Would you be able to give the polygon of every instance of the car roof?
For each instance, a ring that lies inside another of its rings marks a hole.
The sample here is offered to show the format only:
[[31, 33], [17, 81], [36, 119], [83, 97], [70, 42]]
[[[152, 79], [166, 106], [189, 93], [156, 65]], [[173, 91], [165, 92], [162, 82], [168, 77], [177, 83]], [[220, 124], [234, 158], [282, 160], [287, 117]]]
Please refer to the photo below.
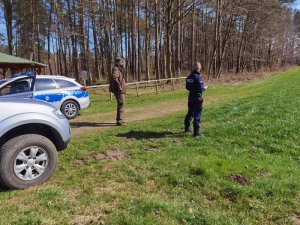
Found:
[[[0, 84], [0, 88], [4, 87], [5, 86], [9, 83], [19, 80], [25, 79], [27, 78], [31, 78], [35, 77], [31, 75], [19, 75], [12, 78], [0, 80], [3, 82]], [[75, 79], [73, 78], [68, 77], [59, 75], [38, 75], [37, 74], [36, 79], [46, 78], [47, 79], [59, 79], [68, 80], [72, 82], [76, 82], [77, 83]]]
[[[77, 79], [73, 78], [60, 75], [37, 75], [36, 78], [40, 78], [57, 79], [66, 79], [75, 81]], [[11, 81], [19, 79], [27, 78], [31, 78], [35, 76], [29, 75], [17, 75], [19, 76], [15, 76], [11, 78], [5, 79], [0, 80], [3, 81]]]
[[37, 75], [36, 77], [37, 79], [41, 78], [56, 79], [66, 79], [74, 81], [76, 80], [73, 78], [68, 77], [59, 75]]

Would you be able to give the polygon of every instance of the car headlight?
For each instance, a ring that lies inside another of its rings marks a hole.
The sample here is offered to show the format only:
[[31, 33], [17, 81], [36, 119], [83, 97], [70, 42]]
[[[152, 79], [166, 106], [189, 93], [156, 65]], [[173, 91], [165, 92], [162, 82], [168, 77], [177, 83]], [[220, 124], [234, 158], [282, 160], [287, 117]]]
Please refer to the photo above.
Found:
[[52, 112], [57, 116], [55, 117], [58, 117], [60, 119], [66, 119], [66, 118], [63, 114], [59, 109], [56, 110]]

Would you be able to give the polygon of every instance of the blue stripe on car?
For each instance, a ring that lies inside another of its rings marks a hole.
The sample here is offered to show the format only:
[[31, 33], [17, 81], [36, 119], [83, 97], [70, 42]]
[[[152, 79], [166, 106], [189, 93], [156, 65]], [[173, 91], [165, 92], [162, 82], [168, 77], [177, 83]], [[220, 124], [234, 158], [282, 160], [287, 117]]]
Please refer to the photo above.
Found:
[[88, 97], [88, 92], [81, 91], [80, 89], [76, 90], [70, 90], [66, 91], [62, 94], [50, 93], [44, 93], [35, 95], [35, 98], [38, 99], [46, 101], [50, 103], [60, 102], [64, 97], [69, 96], [74, 96], [78, 98], [84, 98]]
[[70, 95], [74, 96], [78, 98], [83, 98], [88, 97], [88, 92], [83, 91], [79, 89], [80, 90], [72, 90], [70, 91]]
[[65, 95], [52, 93], [50, 94], [45, 93], [43, 94], [37, 95], [33, 98], [37, 99], [49, 102], [49, 103], [60, 102], [64, 96]]

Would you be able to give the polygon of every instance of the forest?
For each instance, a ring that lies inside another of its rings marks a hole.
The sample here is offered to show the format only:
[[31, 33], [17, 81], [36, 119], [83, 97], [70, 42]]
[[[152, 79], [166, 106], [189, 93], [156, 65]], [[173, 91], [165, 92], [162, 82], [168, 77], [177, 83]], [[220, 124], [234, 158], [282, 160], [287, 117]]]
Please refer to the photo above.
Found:
[[197, 60], [202, 63], [205, 76], [209, 78], [218, 78], [227, 74], [264, 71], [272, 71], [287, 65], [293, 65], [299, 63], [300, 29], [300, 13], [292, 7], [293, 0], [286, 1], [280, 0], [25, 0], [0, 0], [1, 16], [5, 26], [0, 31], [0, 51], [32, 60], [47, 64], [46, 74], [59, 74], [80, 79], [80, 71], [85, 70], [89, 72], [89, 83], [106, 82], [111, 72], [115, 57], [123, 57], [126, 61], [126, 68], [127, 80], [135, 81], [185, 76], [192, 68], [193, 62]]

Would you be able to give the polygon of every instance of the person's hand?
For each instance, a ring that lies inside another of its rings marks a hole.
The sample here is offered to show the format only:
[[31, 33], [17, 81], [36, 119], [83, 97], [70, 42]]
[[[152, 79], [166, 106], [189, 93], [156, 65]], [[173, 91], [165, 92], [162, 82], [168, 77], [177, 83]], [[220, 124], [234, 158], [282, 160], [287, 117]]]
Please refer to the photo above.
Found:
[[208, 86], [203, 87], [205, 88], [206, 91], [208, 88]]

